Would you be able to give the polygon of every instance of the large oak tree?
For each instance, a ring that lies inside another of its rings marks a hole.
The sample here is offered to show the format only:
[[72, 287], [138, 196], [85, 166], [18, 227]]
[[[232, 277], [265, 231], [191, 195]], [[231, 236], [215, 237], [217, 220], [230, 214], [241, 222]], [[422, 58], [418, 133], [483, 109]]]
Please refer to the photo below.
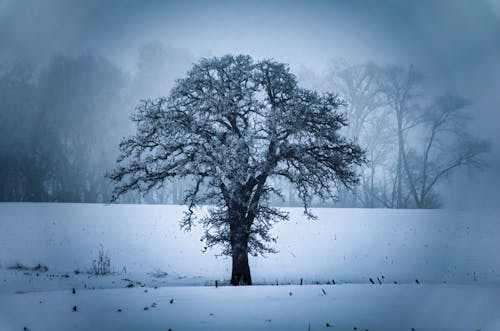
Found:
[[339, 134], [341, 128], [347, 125], [345, 116], [338, 108], [344, 104], [335, 94], [322, 95], [299, 87], [287, 65], [269, 60], [255, 62], [248, 56], [227, 55], [220, 58], [203, 59], [192, 68], [183, 79], [178, 80], [169, 97], [142, 101], [133, 118], [137, 125], [137, 134], [123, 140], [120, 146], [122, 154], [118, 161], [118, 166], [110, 176], [117, 183], [112, 200], [130, 191], [147, 192], [176, 177], [187, 178], [193, 185], [185, 192], [185, 202], [189, 207], [180, 225], [189, 229], [196, 220], [195, 207], [204, 204], [209, 205], [209, 212], [199, 220], [204, 225], [207, 247], [222, 245], [223, 253], [232, 256], [232, 268], [231, 285], [248, 285], [252, 283], [248, 260], [248, 254], [261, 254], [274, 251], [269, 245], [274, 239], [269, 232], [274, 222], [288, 219], [287, 214], [269, 205], [270, 194], [280, 194], [280, 189], [271, 184], [270, 179], [281, 176], [295, 186], [308, 216], [312, 217], [309, 207], [313, 198], [326, 199], [335, 197], [336, 189], [341, 185], [352, 187], [357, 181], [355, 166], [364, 162], [364, 153], [358, 145]]

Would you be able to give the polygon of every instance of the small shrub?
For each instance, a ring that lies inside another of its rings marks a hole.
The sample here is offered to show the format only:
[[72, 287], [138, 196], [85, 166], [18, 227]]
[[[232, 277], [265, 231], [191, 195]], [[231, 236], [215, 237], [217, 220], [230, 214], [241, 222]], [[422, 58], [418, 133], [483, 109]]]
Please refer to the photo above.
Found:
[[92, 262], [92, 266], [89, 272], [90, 273], [96, 275], [107, 275], [112, 273], [111, 264], [111, 260], [108, 252], [107, 251], [105, 252], [102, 244], [101, 243], [98, 254], [98, 258], [93, 260]]

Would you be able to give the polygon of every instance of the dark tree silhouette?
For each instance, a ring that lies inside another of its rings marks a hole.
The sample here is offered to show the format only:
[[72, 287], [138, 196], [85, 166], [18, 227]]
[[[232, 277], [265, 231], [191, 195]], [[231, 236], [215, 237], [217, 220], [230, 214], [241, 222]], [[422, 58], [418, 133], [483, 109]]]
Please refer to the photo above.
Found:
[[229, 55], [219, 58], [203, 59], [190, 70], [184, 79], [178, 80], [169, 97], [142, 101], [133, 119], [137, 125], [137, 132], [134, 136], [124, 139], [120, 145], [122, 154], [118, 161], [119, 165], [109, 177], [117, 182], [112, 200], [129, 191], [147, 192], [176, 177], [189, 178], [192, 185], [183, 198], [189, 207], [180, 225], [188, 230], [195, 221], [195, 207], [204, 204], [210, 205], [208, 214], [199, 221], [204, 225], [207, 247], [221, 244], [224, 254], [232, 256], [232, 270], [231, 285], [252, 285], [247, 254], [263, 254], [274, 250], [268, 244], [276, 240], [268, 233], [274, 222], [288, 219], [288, 214], [269, 206], [270, 193], [280, 194], [279, 188], [271, 185], [269, 179], [276, 177], [285, 178], [296, 187], [308, 217], [313, 217], [309, 210], [313, 195], [322, 199], [335, 198], [336, 188], [342, 185], [352, 187], [357, 181], [355, 166], [364, 162], [364, 153], [358, 145], [341, 136], [338, 131], [347, 124], [344, 114], [337, 110], [344, 103], [334, 94], [321, 95], [301, 88], [285, 64], [267, 60], [256, 63], [248, 56], [233, 56]]

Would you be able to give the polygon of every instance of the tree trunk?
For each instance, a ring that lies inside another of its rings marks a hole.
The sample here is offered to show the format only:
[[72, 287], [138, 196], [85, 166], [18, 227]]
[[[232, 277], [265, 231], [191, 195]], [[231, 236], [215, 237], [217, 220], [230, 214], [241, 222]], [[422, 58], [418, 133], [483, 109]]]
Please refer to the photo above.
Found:
[[403, 163], [402, 157], [404, 150], [403, 151], [404, 146], [403, 135], [402, 133], [403, 129], [402, 109], [401, 111], [398, 106], [398, 108], [396, 111], [398, 127], [397, 126], [398, 134], [398, 151], [397, 174], [397, 202], [396, 208], [402, 208], [402, 181], [403, 169], [402, 171]]
[[234, 221], [234, 226], [231, 230], [232, 270], [231, 285], [252, 285], [248, 257], [248, 246], [249, 232], [244, 221], [244, 217], [238, 210], [235, 222]]
[[233, 250], [232, 255], [232, 270], [231, 285], [252, 285], [250, 270], [248, 259], [248, 252], [242, 249], [240, 250]]

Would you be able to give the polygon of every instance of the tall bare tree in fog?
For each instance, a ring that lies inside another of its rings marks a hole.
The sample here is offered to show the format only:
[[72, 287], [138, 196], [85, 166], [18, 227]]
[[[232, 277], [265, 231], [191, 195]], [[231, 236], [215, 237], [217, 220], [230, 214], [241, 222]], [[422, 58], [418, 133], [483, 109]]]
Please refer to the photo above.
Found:
[[200, 220], [205, 229], [204, 238], [208, 246], [221, 245], [224, 253], [232, 257], [231, 285], [252, 284], [247, 254], [263, 254], [274, 250], [268, 243], [274, 241], [269, 232], [274, 222], [286, 220], [288, 215], [269, 205], [270, 194], [281, 194], [280, 187], [273, 186], [271, 179], [280, 177], [286, 179], [296, 187], [306, 213], [310, 218], [309, 205], [314, 195], [326, 199], [335, 197], [335, 186], [343, 185], [351, 187], [357, 182], [355, 167], [364, 161], [364, 154], [360, 147], [338, 133], [347, 123], [345, 117], [337, 108], [343, 104], [337, 96], [330, 94], [320, 95], [315, 92], [299, 88], [295, 78], [284, 64], [267, 60], [256, 63], [248, 56], [227, 56], [221, 58], [203, 59], [190, 70], [185, 78], [178, 80], [169, 97], [143, 101], [139, 106], [133, 120], [137, 123], [137, 135], [124, 139], [120, 146], [122, 152], [118, 168], [109, 176], [117, 182], [114, 198], [131, 191], [148, 192], [175, 177], [191, 178], [193, 184], [184, 197], [189, 209], [182, 223], [183, 228], [190, 229], [195, 220], [194, 208], [202, 204], [211, 204], [208, 214]]
[[361, 136], [366, 128], [370, 115], [386, 104], [386, 102], [379, 87], [380, 75], [381, 73], [379, 67], [373, 63], [366, 63], [354, 65], [348, 63], [344, 61], [332, 62], [327, 72], [327, 79], [330, 85], [337, 88], [347, 103], [350, 123], [347, 129], [348, 135], [353, 138], [357, 138]]
[[403, 182], [404, 180], [404, 171], [407, 170], [407, 161], [405, 149], [406, 138], [408, 131], [417, 124], [418, 118], [418, 99], [422, 94], [420, 82], [423, 80], [423, 75], [416, 70], [413, 66], [406, 67], [398, 66], [388, 66], [382, 69], [382, 76], [379, 82], [379, 88], [383, 92], [389, 106], [394, 113], [396, 124], [396, 136], [398, 144], [395, 189], [392, 199], [395, 203], [395, 208], [401, 208], [407, 205], [407, 198], [403, 202], [404, 194]]
[[[368, 161], [362, 170], [362, 186], [353, 190], [346, 190], [340, 187], [339, 198], [339, 204], [347, 206], [374, 206], [374, 196], [376, 171], [379, 167], [379, 163], [383, 161], [379, 155], [385, 146], [382, 141], [386, 132], [381, 124], [381, 118], [386, 118], [383, 107], [387, 102], [379, 86], [381, 72], [379, 67], [373, 63], [351, 64], [344, 60], [331, 61], [325, 76], [325, 84], [329, 89], [338, 90], [347, 103], [346, 107], [349, 125], [345, 130], [348, 137], [358, 141], [362, 146], [367, 147]], [[361, 187], [363, 192], [358, 191]]]
[[367, 163], [361, 170], [361, 186], [354, 190], [340, 192], [340, 206], [352, 206], [398, 208], [433, 208], [441, 206], [437, 185], [453, 171], [464, 166], [472, 166], [479, 167], [483, 164], [481, 156], [489, 150], [487, 143], [475, 139], [468, 134], [466, 124], [470, 120], [465, 114], [469, 102], [455, 94], [446, 94], [431, 102], [432, 95], [425, 87], [424, 75], [412, 66], [381, 66], [371, 63], [353, 65], [343, 61], [337, 61], [332, 64], [324, 77], [327, 87], [339, 90], [347, 102], [347, 117], [352, 126], [347, 128], [348, 136], [359, 141], [367, 150]]
[[465, 113], [470, 103], [466, 99], [456, 94], [449, 93], [439, 97], [429, 106], [424, 109], [421, 114], [417, 133], [420, 137], [421, 144], [410, 149], [404, 159], [404, 168], [408, 181], [409, 189], [414, 200], [416, 207], [423, 208], [436, 207], [440, 205], [439, 197], [434, 189], [439, 182], [448, 176], [450, 172], [459, 167], [468, 166], [480, 168], [484, 165], [482, 155], [490, 150], [489, 143], [474, 138], [467, 133], [467, 125], [471, 118]]

